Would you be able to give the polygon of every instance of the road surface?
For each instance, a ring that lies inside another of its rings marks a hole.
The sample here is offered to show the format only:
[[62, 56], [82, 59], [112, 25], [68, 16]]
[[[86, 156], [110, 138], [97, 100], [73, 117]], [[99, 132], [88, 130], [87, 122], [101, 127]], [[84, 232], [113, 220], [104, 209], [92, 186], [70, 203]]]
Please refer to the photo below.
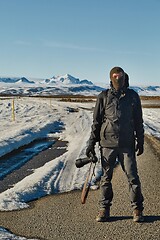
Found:
[[112, 240], [160, 240], [160, 173], [160, 160], [151, 147], [148, 142], [145, 142], [145, 153], [137, 158], [139, 173], [142, 185], [142, 189], [145, 200], [144, 207], [145, 223], [134, 223], [132, 220], [132, 210], [130, 206], [127, 180], [119, 165], [115, 170], [113, 180], [114, 199], [111, 211], [111, 218], [110, 222], [100, 223], [96, 222], [95, 219], [98, 209], [99, 190], [90, 191], [86, 204], [82, 205], [80, 202], [81, 191], [75, 191], [68, 193], [47, 196], [38, 200], [34, 201], [30, 203], [30, 208], [18, 211], [4, 212], [0, 212], [0, 225], [8, 229], [15, 234], [19, 236], [24, 236], [28, 238], [51, 240], [105, 240], [103, 239]]

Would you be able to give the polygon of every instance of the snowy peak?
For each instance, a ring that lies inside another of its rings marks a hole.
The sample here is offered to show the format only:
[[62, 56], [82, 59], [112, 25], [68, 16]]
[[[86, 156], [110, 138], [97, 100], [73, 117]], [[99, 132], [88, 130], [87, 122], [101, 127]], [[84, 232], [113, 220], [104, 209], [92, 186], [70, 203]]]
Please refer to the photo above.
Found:
[[79, 84], [80, 82], [80, 80], [79, 79], [74, 77], [69, 74], [65, 74], [64, 76], [59, 76], [58, 79], [59, 81], [65, 84]]
[[17, 79], [17, 81], [15, 82], [20, 83], [34, 83], [34, 81], [31, 81], [24, 77]]
[[82, 84], [93, 85], [93, 83], [92, 82], [85, 79], [86, 80], [81, 80], [78, 78], [76, 78], [69, 74], [64, 74], [66, 75], [58, 76], [53, 76], [53, 77], [49, 79], [45, 79], [45, 81], [44, 82], [48, 84], [53, 83], [51, 84], [57, 83], [66, 85], [70, 84], [68, 85]]

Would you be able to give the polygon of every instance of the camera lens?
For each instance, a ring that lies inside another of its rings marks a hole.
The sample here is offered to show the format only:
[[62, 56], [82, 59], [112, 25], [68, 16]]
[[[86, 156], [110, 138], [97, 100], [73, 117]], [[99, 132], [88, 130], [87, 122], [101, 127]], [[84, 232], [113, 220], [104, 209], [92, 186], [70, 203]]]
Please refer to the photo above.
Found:
[[82, 158], [84, 159], [77, 159], [75, 164], [77, 168], [81, 168], [82, 167], [90, 162], [91, 162], [91, 160], [87, 158]]

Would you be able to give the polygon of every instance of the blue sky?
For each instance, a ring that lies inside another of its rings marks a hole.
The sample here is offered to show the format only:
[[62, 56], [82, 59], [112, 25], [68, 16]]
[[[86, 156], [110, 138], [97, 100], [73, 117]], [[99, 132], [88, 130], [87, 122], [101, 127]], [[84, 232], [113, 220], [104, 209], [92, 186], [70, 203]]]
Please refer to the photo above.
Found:
[[62, 75], [68, 73], [80, 79], [88, 79], [95, 83], [109, 83], [109, 72], [112, 67], [116, 66], [120, 66], [130, 75], [130, 85], [160, 85], [160, 17], [160, 0], [0, 0], [0, 76], [20, 76], [42, 78], [49, 78], [55, 75]]

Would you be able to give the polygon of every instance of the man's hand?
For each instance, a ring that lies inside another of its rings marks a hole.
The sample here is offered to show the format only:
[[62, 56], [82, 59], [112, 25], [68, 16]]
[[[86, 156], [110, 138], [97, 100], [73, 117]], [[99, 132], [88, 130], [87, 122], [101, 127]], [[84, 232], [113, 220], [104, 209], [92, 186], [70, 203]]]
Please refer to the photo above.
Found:
[[89, 144], [86, 150], [86, 156], [89, 157], [90, 157], [90, 153], [91, 154], [95, 155], [95, 144]]
[[135, 150], [137, 152], [137, 156], [141, 155], [142, 153], [143, 155], [144, 149], [143, 144], [141, 144], [137, 143]]

